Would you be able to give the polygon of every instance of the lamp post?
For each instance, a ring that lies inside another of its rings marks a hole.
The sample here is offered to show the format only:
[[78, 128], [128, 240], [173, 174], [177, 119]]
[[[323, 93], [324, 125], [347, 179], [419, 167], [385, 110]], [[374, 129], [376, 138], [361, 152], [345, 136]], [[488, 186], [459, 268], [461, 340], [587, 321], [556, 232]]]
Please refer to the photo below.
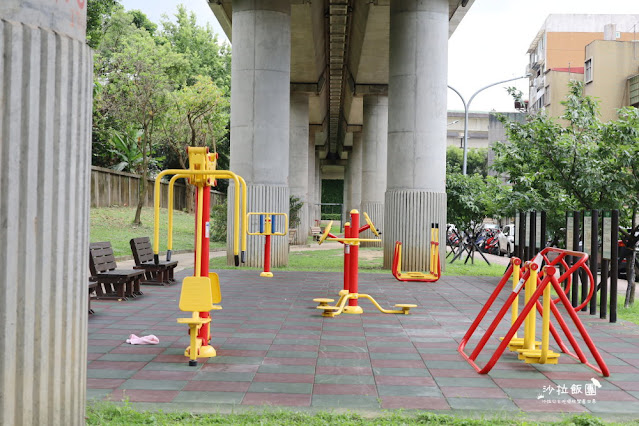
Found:
[[449, 85], [447, 86], [456, 93], [460, 98], [464, 106], [464, 126], [463, 149], [463, 167], [462, 169], [463, 175], [467, 175], [467, 160], [468, 138], [468, 121], [469, 111], [470, 105], [477, 94], [484, 90], [496, 85], [524, 78], [528, 78], [531, 74], [526, 74], [526, 75], [508, 79], [490, 84], [477, 90], [470, 98], [467, 103], [464, 98], [458, 90]]

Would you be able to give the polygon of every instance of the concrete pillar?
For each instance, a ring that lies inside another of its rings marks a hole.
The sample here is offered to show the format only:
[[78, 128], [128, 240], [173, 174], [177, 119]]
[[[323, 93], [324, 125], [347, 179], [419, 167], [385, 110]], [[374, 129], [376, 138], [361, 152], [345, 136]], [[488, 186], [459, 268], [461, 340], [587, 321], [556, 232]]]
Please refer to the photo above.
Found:
[[317, 189], [315, 165], [316, 167], [315, 136], [315, 132], [310, 132], [308, 139], [308, 159], [307, 157], [308, 165], [308, 198], [307, 219], [310, 226], [316, 226], [315, 220], [320, 220], [316, 215], [316, 207], [317, 199], [316, 191]]
[[349, 213], [351, 209], [351, 189], [352, 181], [351, 176], [352, 178], [351, 172], [352, 168], [350, 158], [344, 167], [344, 173], [343, 196], [343, 200], [344, 208], [346, 212], [346, 221], [350, 222], [348, 211]]
[[350, 190], [349, 195], [350, 205], [347, 211], [348, 212], [353, 209], [361, 210], [362, 173], [362, 136], [361, 132], [357, 132], [353, 134], [353, 144], [352, 151], [349, 156], [350, 176]]
[[[384, 197], [386, 188], [387, 168], [388, 109], [388, 96], [375, 96], [365, 96], [363, 100], [362, 183], [361, 210], [368, 213], [375, 226], [383, 232], [384, 226]], [[369, 243], [363, 242], [362, 247], [381, 247], [383, 243]], [[362, 234], [362, 238], [376, 238], [371, 231], [366, 231]]]
[[[290, 64], [290, 2], [286, 0], [233, 0], [232, 35], [233, 43], [231, 113], [231, 152], [230, 169], [246, 180], [248, 188], [248, 211], [289, 213], [289, 180]], [[248, 239], [247, 266], [263, 267], [263, 253], [264, 237], [255, 236]], [[276, 237], [272, 239], [271, 266], [280, 266], [288, 264], [288, 238]], [[232, 215], [229, 214], [229, 225], [227, 259], [229, 265], [233, 263]], [[233, 185], [229, 190], [229, 213], [233, 200]]]
[[53, 2], [49, 0], [9, 0], [0, 6], [0, 249], [0, 412], [0, 425], [80, 425], [85, 423], [87, 344], [87, 293], [89, 226], [92, 99], [92, 52], [85, 42], [86, 2]]
[[299, 245], [306, 244], [310, 229], [309, 220], [309, 175], [308, 170], [309, 164], [308, 157], [309, 141], [308, 94], [295, 93], [291, 95], [290, 106], [290, 136], [289, 159], [289, 184], [291, 196], [299, 198], [303, 205], [298, 214], [300, 221], [297, 227], [297, 231], [293, 244]]
[[387, 188], [385, 196], [384, 243], [384, 268], [391, 268], [394, 242], [398, 240], [403, 242], [403, 269], [408, 270], [428, 270], [430, 226], [433, 221], [440, 224], [440, 241], [443, 241], [446, 219], [445, 167], [446, 143], [448, 15], [449, 0], [398, 0], [390, 3], [390, 41]]
[[320, 203], [322, 202], [322, 180], [321, 163], [319, 154], [316, 150], [315, 159], [315, 186], [316, 184], [315, 193], [316, 207], [315, 214], [318, 219], [321, 220], [321, 207]]

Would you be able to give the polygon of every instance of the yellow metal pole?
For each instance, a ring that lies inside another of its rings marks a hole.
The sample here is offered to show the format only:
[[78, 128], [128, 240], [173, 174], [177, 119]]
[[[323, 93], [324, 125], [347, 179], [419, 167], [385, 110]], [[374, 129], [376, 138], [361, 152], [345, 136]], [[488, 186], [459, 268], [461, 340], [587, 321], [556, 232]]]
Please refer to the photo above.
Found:
[[245, 180], [241, 176], [237, 176], [241, 184], [242, 188], [242, 215], [243, 219], [242, 230], [242, 242], [241, 251], [245, 253], [247, 249], [247, 237], [248, 227], [247, 204], [247, 186]]
[[173, 221], [174, 199], [174, 185], [177, 179], [184, 178], [188, 177], [188, 175], [183, 174], [173, 175], [169, 183], [168, 198], [168, 223], [167, 250], [172, 250], [172, 239]]
[[[519, 282], [520, 278], [520, 265], [521, 261], [518, 259], [513, 259], [513, 267], [512, 282], [513, 290], [515, 290]], [[513, 301], [512, 305], [511, 316], [511, 325], [514, 324], [519, 314], [518, 303], [518, 296]], [[518, 338], [516, 331], [513, 337]], [[526, 292], [528, 291], [526, 288]]]
[[548, 283], [545, 288], [543, 294], [542, 324], [542, 338], [541, 355], [539, 361], [541, 364], [546, 363], [549, 349], [549, 336], [550, 314], [551, 293], [550, 284]]
[[[526, 316], [527, 327], [525, 327], [524, 346], [525, 350], [535, 350], [535, 339], [536, 317], [536, 310], [534, 306]], [[530, 274], [526, 284], [526, 304], [529, 302], [536, 290], [537, 283], [538, 267], [535, 263], [529, 263], [530, 270]]]
[[203, 206], [202, 204], [204, 187], [199, 185], [197, 187], [197, 206], [198, 206], [196, 214], [196, 244], [195, 251], [196, 255], [195, 264], [195, 276], [199, 277], [201, 273], [201, 254], [202, 228], [201, 224], [203, 212]]

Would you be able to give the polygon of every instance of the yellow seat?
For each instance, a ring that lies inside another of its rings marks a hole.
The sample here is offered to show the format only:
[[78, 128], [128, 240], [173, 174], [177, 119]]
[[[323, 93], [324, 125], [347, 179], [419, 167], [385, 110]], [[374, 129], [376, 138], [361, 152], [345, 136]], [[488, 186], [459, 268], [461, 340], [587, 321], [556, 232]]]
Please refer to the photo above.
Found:
[[211, 318], [192, 317], [190, 318], [179, 318], [178, 317], [177, 322], [181, 324], [185, 324], [202, 325], [211, 322]]
[[334, 302], [334, 299], [328, 298], [316, 298], [312, 301], [319, 303], [318, 308], [328, 306], [328, 303], [330, 303]]
[[401, 308], [404, 314], [409, 314], [410, 308], [414, 308], [418, 306], [415, 304], [395, 304], [394, 307]]

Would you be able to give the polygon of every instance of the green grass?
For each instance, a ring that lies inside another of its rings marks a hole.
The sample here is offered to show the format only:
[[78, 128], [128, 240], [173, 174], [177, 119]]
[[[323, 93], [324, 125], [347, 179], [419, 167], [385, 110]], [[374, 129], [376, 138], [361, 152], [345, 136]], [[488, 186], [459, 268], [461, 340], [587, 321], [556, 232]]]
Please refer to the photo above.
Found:
[[[92, 208], [90, 212], [90, 242], [110, 241], [114, 251], [114, 256], [131, 256], [131, 252], [129, 242], [131, 238], [147, 236], [153, 241], [154, 214], [152, 208], [143, 208], [141, 217], [142, 225], [137, 227], [132, 224], [135, 214], [135, 207], [110, 207], [108, 208]], [[173, 234], [173, 251], [193, 250], [194, 244], [194, 232], [195, 222], [194, 215], [180, 211], [174, 211]], [[166, 252], [168, 219], [167, 209], [160, 209], [160, 252]], [[212, 243], [210, 247], [223, 247], [224, 243]]]
[[381, 415], [373, 417], [364, 417], [353, 412], [341, 413], [324, 412], [314, 413], [298, 412], [281, 409], [257, 409], [243, 413], [219, 414], [193, 414], [186, 412], [161, 412], [137, 411], [130, 404], [118, 405], [111, 402], [102, 402], [87, 406], [87, 425], [138, 425], [142, 424], [165, 425], [296, 425], [313, 426], [336, 425], [344, 426], [367, 425], [460, 425], [476, 426], [529, 425], [535, 424], [552, 425], [602, 425], [606, 424], [599, 418], [586, 414], [571, 416], [555, 422], [526, 421], [522, 415], [514, 415], [486, 418], [472, 418], [423, 412], [407, 413], [400, 411], [388, 411]]

